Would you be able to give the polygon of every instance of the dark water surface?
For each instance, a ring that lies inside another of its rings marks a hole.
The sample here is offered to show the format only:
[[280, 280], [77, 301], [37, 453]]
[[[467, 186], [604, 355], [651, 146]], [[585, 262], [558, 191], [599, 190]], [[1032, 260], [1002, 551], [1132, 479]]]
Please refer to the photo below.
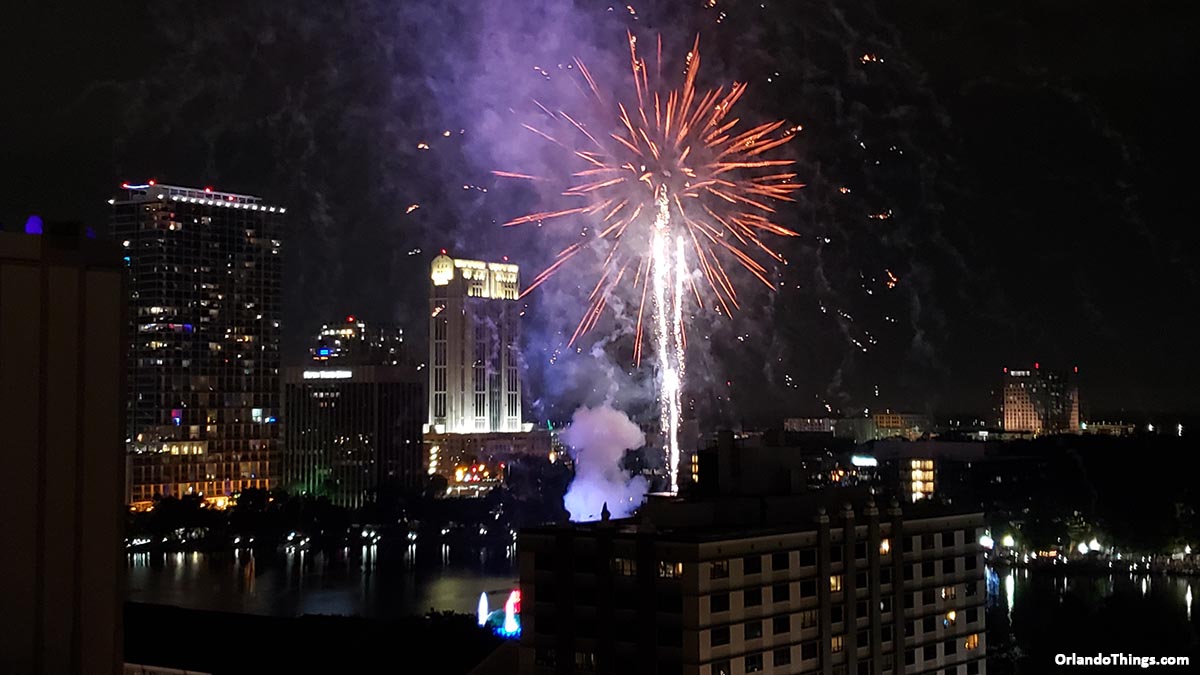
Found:
[[284, 616], [311, 614], [332, 614], [390, 618], [424, 613], [430, 610], [475, 613], [480, 593], [487, 593], [494, 609], [517, 585], [516, 555], [513, 546], [492, 548], [406, 545], [391, 547], [381, 544], [377, 547], [355, 547], [327, 552], [303, 551], [268, 553], [250, 551], [207, 553], [140, 553], [127, 556], [127, 600], [180, 606], [190, 608]]
[[1055, 664], [1055, 654], [1091, 655], [1121, 653], [1142, 656], [1190, 656], [1191, 667], [1153, 667], [1148, 672], [1200, 672], [1200, 636], [1194, 600], [1200, 592], [1200, 577], [1176, 577], [1121, 574], [1106, 575], [1056, 574], [1049, 571], [987, 568], [989, 674], [1065, 672], [1147, 672], [1138, 667], [1074, 667]]
[[[193, 608], [283, 616], [334, 614], [390, 618], [436, 610], [475, 613], [480, 593], [488, 593], [490, 607], [499, 608], [518, 581], [516, 548], [380, 543], [379, 547], [355, 547], [328, 552], [301, 551], [272, 553], [252, 552], [133, 554], [127, 557], [127, 600]], [[1200, 590], [1200, 578], [1154, 576], [1058, 574], [1042, 571], [987, 568], [989, 673], [997, 675], [1045, 673], [1071, 667], [1054, 665], [1055, 653], [1089, 655], [1118, 652], [1147, 656], [1192, 656], [1192, 664], [1200, 664], [1200, 607], [1192, 604]], [[1169, 672], [1200, 672], [1193, 667], [1157, 669]], [[1104, 672], [1124, 672], [1122, 668], [1103, 668]]]

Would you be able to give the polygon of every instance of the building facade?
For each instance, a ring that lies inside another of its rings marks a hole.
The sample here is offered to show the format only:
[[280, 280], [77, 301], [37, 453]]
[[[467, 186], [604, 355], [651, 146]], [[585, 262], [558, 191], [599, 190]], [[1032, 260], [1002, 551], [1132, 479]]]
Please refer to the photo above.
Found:
[[285, 484], [292, 491], [326, 496], [335, 504], [351, 508], [360, 508], [377, 488], [389, 484], [401, 487], [418, 486], [425, 475], [422, 430], [425, 411], [424, 386], [416, 369], [409, 366], [385, 365], [332, 366], [286, 368], [284, 402], [286, 425], [284, 462]]
[[1040, 368], [1040, 364], [1036, 364], [1032, 370], [1013, 369], [1005, 368], [1000, 405], [1000, 423], [1005, 432], [1030, 433], [1036, 435], [1069, 433], [1076, 434], [1081, 432], [1079, 391], [1073, 375]]
[[[905, 518], [896, 504], [881, 513], [870, 501], [859, 512], [848, 506], [833, 515], [813, 509], [810, 522], [770, 526], [660, 524], [656, 518], [543, 527], [522, 532], [519, 544], [522, 602], [520, 672], [527, 675], [576, 673], [726, 675], [799, 673], [893, 675], [986, 673], [984, 562], [978, 541], [984, 524], [982, 513]], [[695, 515], [696, 505], [676, 504], [674, 508]]]
[[123, 493], [123, 374], [126, 290], [119, 246], [48, 226], [43, 230], [39, 222], [29, 235], [0, 233], [0, 414], [3, 421], [4, 490], [0, 490], [0, 513], [5, 514], [0, 536], [0, 673], [119, 673], [122, 661]]
[[833, 434], [835, 419], [824, 417], [817, 417], [815, 418], [788, 418], [784, 420], [784, 430], [789, 432], [806, 433]]
[[129, 273], [129, 347], [127, 359], [127, 448], [130, 454], [129, 503], [146, 505], [156, 496], [202, 495], [216, 504], [245, 488], [273, 488], [279, 479], [280, 415], [281, 228], [285, 209], [267, 204], [253, 196], [149, 183], [140, 185], [124, 184], [120, 198], [112, 200], [112, 236], [124, 247]]
[[520, 323], [518, 265], [451, 258], [443, 252], [431, 264], [429, 387], [429, 426], [432, 433], [472, 433], [517, 432], [523, 429], [519, 357]]
[[871, 441], [897, 437], [916, 440], [932, 432], [932, 422], [928, 415], [886, 411], [875, 413], [867, 417], [844, 418], [835, 421], [833, 432], [836, 437], [853, 439], [857, 444]]

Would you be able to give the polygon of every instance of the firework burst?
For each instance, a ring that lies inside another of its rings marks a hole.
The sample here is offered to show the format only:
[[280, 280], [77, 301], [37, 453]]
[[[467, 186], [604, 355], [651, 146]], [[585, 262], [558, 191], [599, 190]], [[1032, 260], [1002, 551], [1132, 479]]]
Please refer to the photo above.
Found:
[[[678, 433], [686, 340], [682, 308], [689, 295], [703, 308], [706, 294], [715, 298], [715, 310], [728, 315], [739, 306], [737, 290], [727, 267], [733, 263], [772, 289], [762, 255], [781, 262], [783, 257], [764, 241], [764, 235], [795, 236], [795, 232], [775, 222], [772, 201], [793, 201], [792, 193], [802, 187], [788, 170], [793, 160], [764, 158], [764, 154], [790, 141], [799, 129], [779, 120], [741, 130], [740, 119], [730, 114], [748, 85], [737, 82], [699, 93], [695, 83], [700, 64], [699, 37], [687, 54], [682, 84], [674, 89], [662, 85], [662, 40], [658, 39], [653, 78], [645, 59], [639, 56], [637, 38], [630, 32], [628, 42], [635, 97], [627, 101], [603, 91], [582, 61], [574, 61], [604, 120], [593, 129], [569, 113], [537, 106], [554, 127], [523, 126], [530, 132], [570, 154], [580, 165], [561, 195], [578, 204], [524, 215], [504, 223], [508, 226], [570, 218], [583, 218], [599, 224], [591, 238], [567, 247], [523, 290], [523, 296], [547, 281], [588, 247], [598, 247], [605, 259], [587, 307], [572, 336], [571, 345], [596, 324], [617, 288], [631, 287], [638, 308], [634, 349], [635, 363], [641, 364], [647, 299], [651, 299], [652, 327], [660, 370], [661, 421], [667, 447], [672, 490], [677, 487]], [[550, 178], [506, 171], [494, 171], [497, 176], [536, 181]], [[702, 278], [699, 282], [690, 272], [689, 251]]]

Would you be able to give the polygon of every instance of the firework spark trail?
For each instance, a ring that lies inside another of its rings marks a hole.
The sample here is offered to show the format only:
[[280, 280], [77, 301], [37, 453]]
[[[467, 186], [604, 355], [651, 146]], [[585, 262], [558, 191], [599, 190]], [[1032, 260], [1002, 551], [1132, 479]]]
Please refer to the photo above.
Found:
[[[790, 194], [804, 185], [792, 181], [797, 175], [782, 170], [794, 161], [765, 159], [761, 155], [790, 141], [801, 127], [783, 129], [784, 121], [769, 122], [740, 131], [740, 118], [726, 119], [747, 88], [745, 83], [735, 83], [698, 94], [695, 82], [700, 63], [699, 37], [687, 54], [683, 85], [676, 89], [661, 88], [662, 46], [659, 38], [654, 80], [644, 58], [639, 56], [636, 37], [630, 32], [628, 40], [636, 103], [609, 99], [583, 62], [575, 61], [602, 116], [595, 129], [612, 128], [617, 132], [594, 133], [581, 118], [534, 103], [562, 132], [551, 134], [527, 123], [521, 126], [584, 163], [561, 193], [565, 198], [586, 200], [585, 205], [536, 212], [509, 220], [506, 227], [570, 217], [599, 220], [588, 241], [570, 245], [522, 292], [523, 297], [553, 276], [586, 248], [596, 247], [604, 253], [604, 265], [570, 345], [593, 327], [623, 280], [631, 280], [635, 296], [639, 296], [634, 358], [639, 365], [642, 357], [643, 318], [647, 296], [651, 298], [652, 323], [659, 368], [660, 420], [673, 492], [678, 487], [679, 433], [686, 345], [683, 305], [689, 284], [700, 308], [706, 305], [700, 286], [691, 280], [687, 252], [689, 248], [716, 302], [712, 310], [725, 315], [739, 307], [736, 289], [724, 262], [728, 259], [750, 272], [759, 282], [773, 289], [768, 270], [753, 257], [758, 251], [779, 262], [784, 260], [760, 235], [796, 236], [795, 232], [771, 220], [776, 212], [769, 201], [794, 201]], [[493, 171], [498, 177], [551, 183], [553, 179], [513, 171]], [[581, 147], [573, 147], [567, 140], [573, 137]]]

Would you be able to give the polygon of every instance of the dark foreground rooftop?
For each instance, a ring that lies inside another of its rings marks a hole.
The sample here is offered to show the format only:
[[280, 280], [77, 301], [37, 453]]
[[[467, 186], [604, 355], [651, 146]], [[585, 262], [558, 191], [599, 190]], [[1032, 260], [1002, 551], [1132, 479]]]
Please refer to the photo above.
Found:
[[[476, 625], [474, 616], [447, 614], [395, 619], [308, 615], [294, 618], [263, 616], [187, 609], [158, 605], [126, 602], [124, 612], [125, 662], [221, 675], [232, 673], [267, 673], [436, 672], [440, 675], [466, 675], [495, 651], [503, 640]], [[436, 668], [427, 671], [423, 668], [436, 663]]]

